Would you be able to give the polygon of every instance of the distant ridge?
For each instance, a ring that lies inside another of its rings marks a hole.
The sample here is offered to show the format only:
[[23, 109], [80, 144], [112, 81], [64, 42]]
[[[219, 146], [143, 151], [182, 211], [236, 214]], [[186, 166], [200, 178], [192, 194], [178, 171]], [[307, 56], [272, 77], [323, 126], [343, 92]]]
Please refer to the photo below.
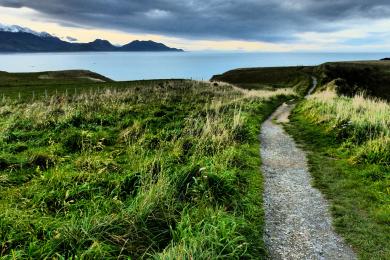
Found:
[[161, 43], [150, 41], [134, 41], [122, 46], [114, 46], [108, 40], [96, 39], [95, 41], [87, 43], [73, 43], [65, 41], [46, 32], [36, 32], [28, 28], [22, 27], [15, 25], [9, 26], [0, 24], [0, 52], [80, 52], [119, 51], [129, 52], [144, 51], [163, 51], [182, 52], [182, 49], [171, 48]]

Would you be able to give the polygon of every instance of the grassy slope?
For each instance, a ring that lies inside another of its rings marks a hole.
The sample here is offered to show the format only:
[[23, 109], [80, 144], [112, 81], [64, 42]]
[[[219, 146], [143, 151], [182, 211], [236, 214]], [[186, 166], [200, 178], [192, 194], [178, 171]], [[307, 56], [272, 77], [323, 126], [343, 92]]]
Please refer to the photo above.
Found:
[[390, 61], [359, 61], [357, 62], [336, 62], [326, 63], [317, 67], [315, 70], [319, 77], [319, 84], [324, 85], [338, 78], [339, 92], [340, 94], [352, 96], [360, 92], [364, 92], [369, 95], [390, 101]]
[[[300, 106], [292, 117], [292, 123], [288, 128], [289, 132], [310, 151], [309, 159], [315, 183], [332, 203], [332, 209], [337, 231], [345, 237], [363, 259], [388, 259], [390, 255], [389, 240], [390, 193], [389, 186], [390, 143], [388, 137], [390, 129], [388, 111], [384, 102], [368, 101], [361, 96], [353, 99], [341, 98], [334, 102], [332, 110], [321, 119], [321, 114], [326, 110], [319, 104]], [[280, 84], [293, 86], [303, 75], [303, 79], [312, 73], [319, 79], [319, 90], [324, 89], [323, 86], [336, 86], [337, 93], [352, 96], [362, 92], [374, 97], [390, 100], [390, 61], [361, 61], [359, 62], [346, 62], [328, 63], [312, 68], [259, 68], [234, 70], [215, 77], [212, 79], [234, 83], [246, 88], [259, 88], [276, 87]], [[303, 94], [307, 89], [298, 85], [298, 91]]]
[[260, 68], [238, 69], [229, 71], [220, 75], [213, 76], [212, 81], [221, 81], [231, 83], [247, 89], [270, 89], [290, 87], [295, 89], [300, 95], [304, 95], [307, 91], [311, 83], [311, 76], [314, 67], [272, 67], [268, 68]]
[[[226, 86], [218, 86], [180, 80], [176, 81], [159, 81], [104, 83], [77, 83], [80, 88], [76, 95], [46, 97], [39, 95], [34, 102], [19, 100], [14, 92], [1, 102], [0, 141], [0, 255], [19, 258], [38, 257], [68, 257], [74, 255], [85, 257], [124, 258], [128, 256], [136, 258], [148, 257], [161, 258], [192, 257], [196, 259], [233, 258], [251, 258], [265, 256], [262, 241], [262, 180], [259, 174], [258, 140], [259, 124], [287, 97], [270, 93], [271, 98], [265, 99], [257, 92], [248, 93]], [[50, 94], [64, 85], [54, 82], [44, 86]], [[30, 90], [42, 85], [39, 81], [27, 86], [22, 81], [18, 87]], [[74, 82], [65, 85], [74, 86]]]
[[[92, 93], [98, 90], [109, 89], [115, 89], [119, 90], [131, 87], [140, 87], [145, 85], [158, 84], [165, 82], [164, 80], [144, 80], [124, 82], [115, 82], [101, 75], [90, 71], [76, 70], [69, 71], [55, 71], [31, 73], [14, 73], [0, 72], [0, 99], [16, 99], [20, 101], [26, 101], [46, 99], [48, 97], [65, 95], [69, 97], [76, 96], [80, 94]], [[183, 80], [179, 79], [177, 80], [170, 80], [172, 81], [183, 82]], [[95, 79], [102, 81], [103, 82], [96, 82]]]
[[112, 80], [99, 74], [90, 71], [84, 70], [69, 70], [67, 71], [52, 71], [32, 73], [16, 73], [0, 72], [0, 87], [7, 86], [26, 85], [48, 85], [52, 84], [57, 85], [61, 84], [91, 82], [88, 78], [92, 78], [108, 82], [112, 82]]
[[220, 75], [215, 75], [212, 80], [217, 81], [221, 81], [235, 84], [243, 88], [252, 89], [271, 89], [279, 87], [294, 87], [298, 93], [302, 95], [306, 93], [310, 81], [313, 74], [318, 77], [320, 87], [337, 79], [339, 93], [346, 95], [354, 95], [360, 92], [364, 92], [367, 94], [384, 99], [390, 100], [390, 61], [355, 61], [353, 62], [330, 62], [314, 67], [282, 67], [260, 68], [238, 69], [229, 71]]
[[[390, 194], [389, 185], [390, 177], [389, 158], [386, 163], [383, 159], [385, 155], [373, 156], [375, 160], [370, 163], [366, 162], [356, 162], [356, 157], [354, 153], [362, 144], [353, 144], [351, 133], [348, 135], [346, 131], [326, 121], [320, 123], [308, 115], [316, 113], [301, 104], [292, 116], [292, 122], [287, 127], [288, 132], [309, 151], [309, 157], [310, 170], [314, 178], [314, 183], [326, 196], [330, 200], [336, 229], [353, 247], [362, 259], [388, 259], [390, 255], [390, 248], [389, 244], [390, 238]], [[328, 115], [331, 119], [333, 115]]]
[[[45, 96], [60, 95], [67, 93], [71, 95], [81, 91], [86, 91], [92, 88], [99, 87], [100, 85], [103, 87], [109, 86], [112, 80], [103, 76], [90, 71], [76, 70], [70, 71], [55, 71], [31, 73], [14, 73], [0, 72], [0, 99], [9, 98], [17, 98], [23, 100], [30, 100], [33, 98], [39, 99]], [[105, 82], [97, 84], [94, 80]]]

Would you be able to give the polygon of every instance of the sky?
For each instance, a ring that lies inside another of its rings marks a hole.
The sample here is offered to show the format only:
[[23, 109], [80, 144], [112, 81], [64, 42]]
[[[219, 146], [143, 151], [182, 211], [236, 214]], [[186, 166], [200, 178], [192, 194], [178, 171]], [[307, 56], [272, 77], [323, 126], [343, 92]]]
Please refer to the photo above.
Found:
[[37, 31], [45, 31], [68, 41], [88, 42], [98, 39], [106, 39], [115, 44], [125, 44], [133, 40], [152, 40], [162, 42], [169, 46], [189, 50], [274, 51], [352, 51], [373, 52], [390, 51], [390, 0], [384, 0], [0, 0], [0, 23], [10, 25], [14, 24], [30, 28]]

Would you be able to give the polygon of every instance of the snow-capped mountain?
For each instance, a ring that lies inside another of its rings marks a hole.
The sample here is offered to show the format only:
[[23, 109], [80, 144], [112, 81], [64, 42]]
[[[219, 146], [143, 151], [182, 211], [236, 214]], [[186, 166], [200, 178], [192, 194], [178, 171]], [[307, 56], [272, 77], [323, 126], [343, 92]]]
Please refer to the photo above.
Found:
[[16, 25], [9, 25], [1, 24], [0, 22], [0, 31], [6, 32], [19, 33], [28, 33], [41, 37], [53, 37], [52, 35], [46, 32], [38, 32], [25, 27], [23, 27]]
[[180, 49], [171, 48], [160, 43], [149, 41], [135, 41], [123, 46], [114, 46], [109, 41], [98, 39], [92, 42], [86, 43], [72, 42], [61, 40], [61, 39], [46, 32], [37, 32], [27, 28], [16, 25], [5, 25], [0, 23], [0, 52], [72, 52], [95, 51], [125, 51], [123, 52], [132, 51], [183, 51]]

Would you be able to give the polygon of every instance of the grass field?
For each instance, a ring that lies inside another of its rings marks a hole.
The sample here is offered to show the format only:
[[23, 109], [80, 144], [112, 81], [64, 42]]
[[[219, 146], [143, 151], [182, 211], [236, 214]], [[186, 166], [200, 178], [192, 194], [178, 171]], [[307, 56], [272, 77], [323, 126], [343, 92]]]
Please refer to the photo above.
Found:
[[358, 95], [353, 97], [338, 96], [335, 92], [330, 90], [317, 93], [299, 105], [292, 118], [292, 122], [287, 128], [296, 140], [300, 141], [309, 152], [310, 170], [314, 178], [314, 183], [326, 196], [331, 201], [335, 228], [356, 251], [361, 259], [388, 259], [390, 255], [390, 155], [390, 106], [387, 102]]
[[[115, 82], [94, 83], [77, 76], [75, 82], [56, 84], [55, 80], [43, 85], [36, 76], [27, 75], [30, 79], [25, 82], [0, 86], [5, 96], [0, 102], [0, 241], [0, 256], [6, 259], [47, 258], [106, 258], [125, 259], [130, 258], [179, 259], [262, 258], [265, 254], [262, 238], [263, 223], [262, 196], [262, 179], [259, 169], [260, 164], [258, 135], [261, 123], [275, 108], [294, 94], [292, 90], [279, 89], [275, 91], [244, 90], [224, 84], [213, 84], [183, 80], [169, 81]], [[76, 85], [76, 92], [71, 94], [65, 90]], [[21, 98], [15, 88], [24, 90]], [[30, 91], [36, 91], [33, 97]]]
[[[261, 68], [233, 70], [213, 77], [213, 81], [224, 81], [240, 87], [218, 82], [211, 83], [182, 80], [160, 80], [116, 82], [89, 71], [25, 73], [0, 73], [0, 258], [8, 259], [43, 258], [63, 258], [170, 259], [243, 259], [264, 258], [266, 254], [262, 239], [263, 234], [262, 177], [260, 173], [259, 140], [260, 124], [283, 102], [293, 98], [299, 102], [287, 129], [309, 152], [309, 162], [315, 184], [330, 200], [336, 229], [363, 259], [385, 259], [389, 258], [390, 210], [390, 109], [387, 100], [390, 92], [387, 83], [390, 66], [388, 62], [329, 63], [316, 67]], [[312, 74], [319, 79], [318, 91], [307, 100], [300, 99], [310, 86]]]
[[[72, 70], [74, 71], [55, 71], [31, 73], [14, 73], [0, 72], [0, 100], [11, 99], [17, 101], [30, 101], [47, 99], [53, 96], [64, 96], [71, 98], [79, 95], [80, 94], [95, 94], [98, 92], [103, 93], [105, 89], [109, 88], [113, 90], [126, 89], [133, 86], [135, 87], [139, 87], [144, 85], [159, 84], [165, 80], [147, 80], [123, 82], [115, 82], [110, 79], [96, 73], [88, 71]], [[181, 82], [184, 80], [170, 80]]]
[[280, 67], [258, 68], [238, 69], [229, 71], [220, 75], [213, 76], [212, 81], [221, 81], [230, 83], [246, 89], [258, 89], [271, 90], [277, 88], [284, 88], [288, 87], [293, 89], [302, 96], [307, 93], [308, 87], [310, 87], [312, 81], [311, 77], [314, 67], [301, 67]]

